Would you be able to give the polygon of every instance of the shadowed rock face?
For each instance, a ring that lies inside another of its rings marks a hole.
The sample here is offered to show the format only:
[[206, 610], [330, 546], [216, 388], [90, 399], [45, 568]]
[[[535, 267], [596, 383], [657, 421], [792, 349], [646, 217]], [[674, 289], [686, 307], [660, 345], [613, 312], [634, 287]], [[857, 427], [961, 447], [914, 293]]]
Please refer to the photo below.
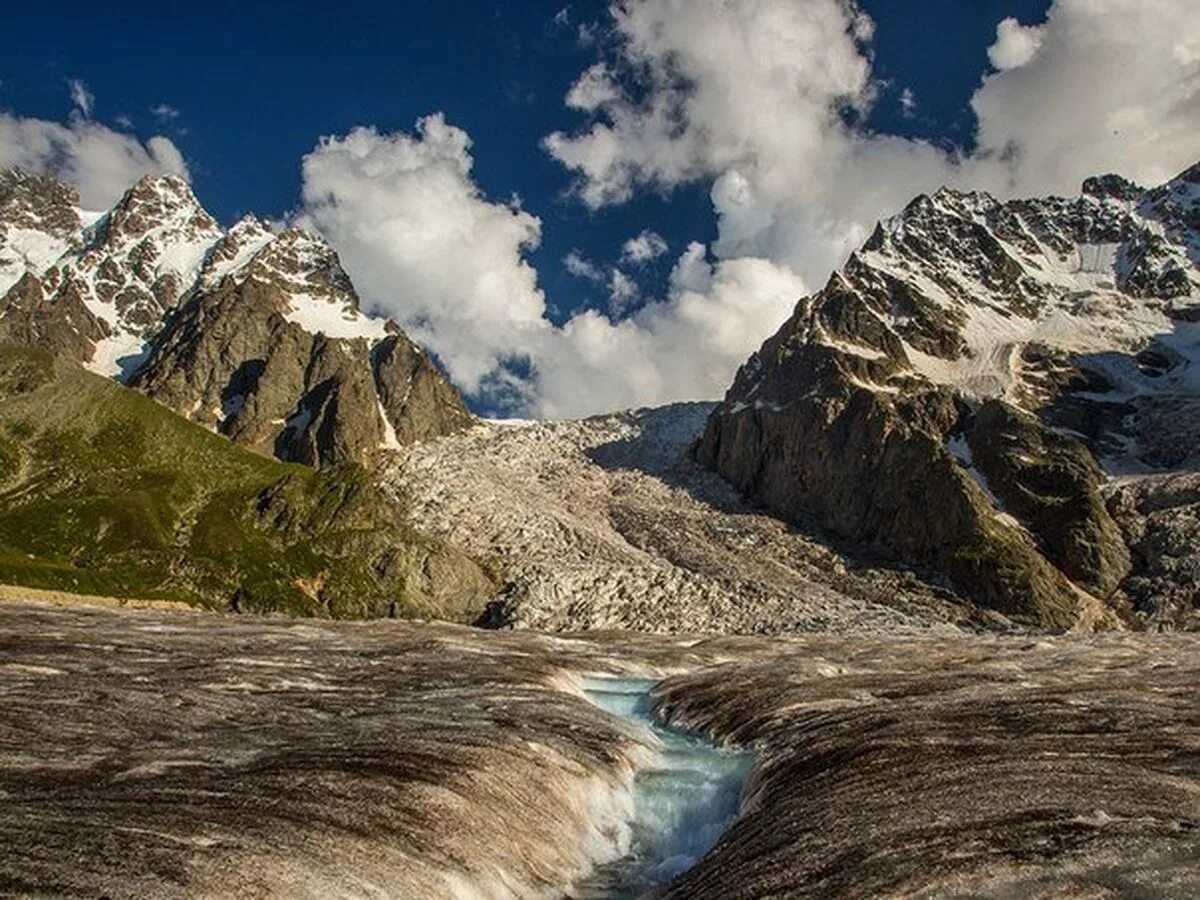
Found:
[[[352, 460], [366, 465], [380, 449], [453, 432], [471, 424], [472, 418], [456, 389], [424, 354], [395, 325], [369, 321], [359, 311], [359, 299], [331, 248], [309, 235], [291, 230], [276, 237], [242, 270], [219, 276], [222, 260], [209, 264], [217, 274], [201, 274], [198, 288], [165, 326], [131, 384], [181, 414], [213, 427], [239, 442], [279, 458], [318, 466]], [[296, 298], [334, 315], [330, 329], [345, 329], [345, 333], [325, 334], [296, 316]], [[230, 233], [235, 255], [238, 234]]]
[[74, 285], [68, 284], [52, 296], [47, 296], [40, 281], [27, 272], [0, 300], [0, 343], [35, 348], [75, 361], [87, 360], [95, 343], [103, 339], [107, 333], [106, 326], [87, 309]]
[[391, 437], [396, 445], [406, 445], [458, 432], [472, 424], [473, 419], [457, 391], [424, 353], [402, 334], [392, 334], [373, 347], [373, 366], [380, 407], [393, 429]]
[[1200, 474], [1191, 471], [1130, 480], [1112, 486], [1108, 493], [1108, 504], [1132, 551], [1132, 573], [1124, 586], [1136, 608], [1152, 629], [1200, 631]]
[[1194, 896], [1200, 885], [1200, 710], [1195, 703], [1200, 647], [1187, 636], [1127, 636], [1035, 642], [978, 638], [673, 638], [617, 633], [559, 639], [528, 633], [485, 633], [439, 625], [315, 623], [0, 603], [0, 893], [133, 897], [230, 896], [556, 897], [606, 852], [628, 813], [629, 779], [645, 758], [638, 734], [582, 699], [579, 673], [676, 674], [657, 690], [658, 709], [674, 723], [754, 746], [759, 759], [740, 818], [707, 856], [671, 886], [668, 896], [695, 898], [786, 896]]
[[[989, 496], [945, 447], [948, 437], [970, 413], [946, 389], [919, 389], [902, 395], [863, 388], [844, 358], [835, 351], [808, 342], [786, 326], [755, 355], [766, 364], [744, 367], [724, 403], [710, 418], [697, 450], [698, 459], [776, 514], [798, 521], [815, 521], [842, 538], [874, 544], [906, 561], [930, 566], [948, 575], [974, 601], [1015, 619], [1053, 628], [1070, 628], [1085, 616], [1106, 616], [1042, 556], [1030, 535], [996, 516]], [[752, 396], [787, 398], [777, 406], [767, 402], [736, 400]]]
[[1106, 508], [1100, 491], [1105, 477], [1084, 444], [1044, 427], [1035, 417], [999, 401], [989, 401], [978, 411], [968, 439], [975, 464], [1004, 505], [1040, 538], [1044, 555], [1074, 581], [1101, 596], [1109, 596], [1130, 571], [1130, 556], [1119, 529]]

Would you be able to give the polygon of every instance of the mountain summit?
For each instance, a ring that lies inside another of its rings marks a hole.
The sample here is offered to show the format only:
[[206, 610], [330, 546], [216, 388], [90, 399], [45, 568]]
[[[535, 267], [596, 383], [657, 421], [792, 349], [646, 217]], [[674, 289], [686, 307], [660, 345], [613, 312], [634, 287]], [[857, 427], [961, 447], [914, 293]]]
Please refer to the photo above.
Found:
[[697, 446], [698, 459], [783, 517], [818, 523], [843, 538], [874, 545], [893, 557], [947, 574], [959, 589], [987, 607], [1050, 627], [1102, 626], [1129, 612], [1123, 586], [1137, 562], [1101, 491], [1112, 474], [1156, 474], [1195, 467], [1200, 458], [1200, 346], [1200, 164], [1159, 188], [1144, 189], [1114, 175], [1088, 179], [1080, 197], [1000, 201], [988, 195], [947, 190], [920, 197], [877, 229], [821, 291], [799, 302], [792, 317], [744, 364]]
[[202, 207], [185, 180], [171, 175], [143, 177], [110, 209], [101, 213], [83, 211], [74, 190], [49, 178], [12, 170], [0, 176], [0, 341], [47, 350], [132, 385], [181, 414], [253, 448], [282, 459], [319, 465], [348, 460], [364, 462], [379, 448], [453, 432], [472, 422], [464, 402], [433, 362], [393, 322], [367, 316], [334, 250], [322, 238], [298, 229], [275, 230], [248, 216], [226, 231]]

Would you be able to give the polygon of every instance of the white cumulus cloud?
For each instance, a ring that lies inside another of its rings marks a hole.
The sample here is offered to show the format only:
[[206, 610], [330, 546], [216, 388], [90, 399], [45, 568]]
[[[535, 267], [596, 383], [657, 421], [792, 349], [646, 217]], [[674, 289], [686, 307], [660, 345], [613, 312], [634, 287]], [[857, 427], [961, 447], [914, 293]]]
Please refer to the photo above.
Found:
[[[584, 415], [628, 406], [719, 396], [740, 364], [802, 295], [804, 286], [797, 275], [760, 259], [708, 263], [703, 245], [692, 245], [676, 265], [666, 296], [643, 304], [634, 314], [616, 320], [592, 310], [579, 313], [558, 328], [546, 316], [546, 299], [524, 254], [540, 240], [540, 220], [520, 208], [485, 197], [471, 178], [470, 138], [436, 114], [420, 121], [414, 133], [386, 134], [366, 127], [323, 140], [303, 161], [302, 205], [297, 220], [330, 238], [368, 305], [394, 317], [439, 356], [458, 385], [486, 403], [507, 402], [509, 411], [550, 416]], [[637, 294], [636, 284], [573, 253], [563, 263], [582, 277], [602, 277], [624, 304]]]
[[1044, 28], [1040, 26], [1027, 26], [1020, 23], [1016, 18], [1009, 17], [998, 23], [996, 42], [988, 48], [988, 57], [994, 67], [1000, 71], [1019, 67], [1030, 61], [1037, 52], [1044, 38]]
[[332, 239], [367, 299], [392, 314], [439, 355], [460, 385], [479, 396], [498, 391], [536, 415], [575, 415], [628, 406], [721, 395], [737, 366], [785, 319], [802, 293], [821, 284], [882, 217], [943, 184], [1013, 194], [1073, 193], [1087, 175], [1115, 170], [1144, 183], [1163, 181], [1200, 157], [1200, 41], [1194, 27], [1194, 0], [1054, 0], [1043, 25], [1000, 24], [992, 53], [995, 70], [984, 74], [971, 102], [978, 119], [975, 150], [956, 152], [858, 126], [882, 92], [871, 69], [872, 22], [849, 0], [623, 0], [611, 4], [606, 27], [594, 29], [598, 53], [567, 94], [567, 105], [589, 116], [581, 129], [548, 135], [544, 148], [574, 175], [576, 196], [591, 208], [626, 201], [642, 190], [664, 191], [698, 182], [708, 187], [719, 231], [711, 247], [693, 244], [679, 257], [664, 294], [621, 304], [636, 288], [628, 274], [642, 247], [605, 268], [575, 253], [563, 260], [569, 272], [610, 288], [611, 309], [580, 312], [559, 328], [546, 318], [546, 299], [526, 255], [540, 240], [541, 221], [517, 205], [487, 199], [471, 179], [470, 140], [438, 115], [422, 121], [413, 136], [362, 129], [324, 141], [304, 160], [304, 219]]
[[368, 299], [409, 326], [438, 353], [460, 385], [470, 392], [478, 391], [485, 377], [529, 341], [528, 333], [545, 328], [545, 299], [534, 271], [522, 254], [539, 243], [541, 220], [516, 206], [487, 200], [471, 179], [470, 139], [464, 131], [448, 124], [440, 114], [421, 119], [414, 135], [358, 128], [343, 136], [326, 138], [302, 160], [302, 201], [305, 222], [333, 240], [360, 289]]
[[536, 358], [538, 374], [536, 412], [551, 417], [574, 416], [687, 399], [718, 398], [723, 395], [738, 367], [778, 326], [806, 290], [796, 273], [763, 260], [743, 259], [712, 263], [706, 261], [703, 244], [692, 244], [676, 264], [666, 296], [615, 322], [593, 310], [576, 315], [543, 346]]
[[94, 108], [95, 96], [81, 79], [69, 79], [68, 84], [69, 92], [72, 103], [78, 112], [85, 117], [91, 117]]
[[598, 282], [603, 281], [605, 277], [601, 267], [587, 258], [577, 250], [573, 249], [566, 254], [563, 260], [564, 267], [572, 276]]
[[633, 87], [611, 91], [579, 132], [555, 132], [544, 140], [547, 151], [575, 174], [577, 195], [591, 207], [626, 201], [641, 187], [662, 191], [697, 181], [709, 183], [720, 234], [713, 248], [722, 260], [750, 256], [787, 266], [813, 284], [821, 282], [869, 232], [877, 218], [894, 213], [915, 195], [947, 184], [1007, 194], [1074, 193], [1085, 176], [1115, 170], [1144, 182], [1161, 181], [1195, 161], [1200, 149], [1200, 48], [1193, 0], [1054, 0], [1043, 26], [1001, 23], [992, 53], [999, 70], [985, 77], [971, 102], [980, 119], [974, 154], [950, 153], [927, 143], [870, 131], [852, 123], [871, 108], [878, 94], [868, 46], [874, 27], [851, 0], [640, 0], [610, 5], [613, 37], [605, 65]]
[[1006, 157], [1010, 168], [1009, 192], [1025, 194], [1075, 193], [1081, 180], [1089, 174], [1117, 172], [1149, 186], [1174, 176], [1200, 158], [1200, 33], [1194, 0], [1056, 0], [1049, 10], [1037, 52], [1022, 65], [989, 75], [971, 102], [979, 119], [978, 142], [981, 154]]
[[618, 316], [624, 313], [640, 295], [640, 288], [634, 279], [618, 268], [614, 267], [610, 272], [608, 285], [610, 302], [609, 311]]
[[622, 259], [633, 264], [645, 264], [664, 255], [668, 249], [667, 241], [660, 235], [651, 229], [646, 229], [636, 236], [626, 241], [622, 248]]
[[620, 95], [619, 89], [604, 63], [597, 63], [585, 71], [573, 84], [568, 92], [565, 102], [568, 107], [579, 110], [591, 112], [617, 100]]
[[167, 123], [178, 119], [181, 115], [180, 110], [165, 103], [159, 103], [150, 108], [151, 114], [161, 123]]
[[84, 208], [102, 209], [110, 205], [142, 175], [169, 173], [189, 178], [188, 168], [178, 148], [167, 137], [155, 136], [143, 143], [131, 135], [118, 132], [81, 115], [73, 115], [66, 124], [0, 113], [0, 168], [15, 166], [31, 171], [49, 173], [78, 187]]

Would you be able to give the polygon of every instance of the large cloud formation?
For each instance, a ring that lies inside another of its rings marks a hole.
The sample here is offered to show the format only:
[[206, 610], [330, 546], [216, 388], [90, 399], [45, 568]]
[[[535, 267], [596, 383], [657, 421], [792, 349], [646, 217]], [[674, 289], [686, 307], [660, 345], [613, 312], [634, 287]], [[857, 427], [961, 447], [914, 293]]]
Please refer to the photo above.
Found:
[[[544, 147], [573, 176], [577, 198], [592, 208], [624, 202], [642, 190], [666, 191], [693, 182], [708, 185], [719, 232], [711, 247], [692, 243], [679, 257], [662, 295], [648, 302], [630, 274], [637, 263], [663, 251], [648, 233], [626, 245], [622, 270], [573, 254], [564, 263], [572, 273], [608, 285], [613, 302], [606, 314], [586, 310], [559, 327], [546, 316], [547, 300], [526, 255], [541, 239], [541, 221], [518, 204], [486, 198], [473, 181], [469, 136], [437, 115], [423, 119], [412, 134], [362, 128], [322, 140], [304, 160], [300, 221], [331, 238], [369, 304], [396, 317], [441, 358], [458, 384], [488, 407], [546, 416], [578, 415], [633, 405], [719, 396], [741, 361], [778, 327], [802, 293], [820, 286], [881, 217], [943, 184], [1015, 194], [1074, 193], [1087, 175], [1114, 170], [1145, 183], [1162, 182], [1200, 156], [1200, 35], [1195, 27], [1195, 0], [1054, 0], [1044, 23], [1000, 22], [972, 103], [979, 122], [973, 149], [957, 153], [905, 138], [872, 132], [861, 124], [881, 95], [871, 64], [872, 21], [848, 0], [613, 0], [605, 29], [585, 22], [597, 54], [564, 96], [564, 106], [586, 119], [580, 128], [548, 135]], [[83, 84], [71, 86], [77, 109], [65, 125], [0, 113], [0, 163], [53, 172], [80, 185], [85, 205], [104, 206], [144, 171], [187, 171], [177, 148], [163, 136], [142, 142], [91, 120], [94, 99]]]
[[488, 405], [536, 415], [565, 416], [720, 393], [749, 348], [764, 340], [804, 291], [798, 277], [762, 261], [746, 260], [709, 264], [702, 245], [693, 245], [675, 266], [667, 296], [616, 322], [592, 310], [580, 313], [558, 328], [546, 318], [546, 299], [523, 253], [539, 241], [541, 221], [515, 204], [488, 201], [471, 179], [470, 137], [437, 114], [420, 120], [413, 134], [383, 134], [367, 127], [324, 140], [304, 159], [301, 224], [323, 233], [334, 243], [369, 305], [402, 321], [415, 337], [433, 349], [462, 388]]
[[332, 239], [363, 294], [407, 325], [436, 350], [464, 390], [478, 392], [485, 377], [550, 326], [545, 319], [545, 298], [538, 286], [536, 274], [522, 254], [540, 241], [540, 220], [514, 205], [487, 201], [471, 179], [470, 141], [467, 134], [435, 114], [419, 121], [415, 134], [382, 134], [371, 128], [358, 128], [343, 137], [325, 138], [302, 163], [304, 223]]
[[0, 111], [0, 168], [17, 166], [29, 171], [49, 173], [78, 187], [83, 207], [102, 210], [111, 204], [142, 175], [168, 173], [188, 177], [188, 169], [180, 150], [165, 136], [153, 136], [143, 143], [131, 135], [115, 131], [91, 118], [95, 99], [82, 80], [69, 81], [69, 91], [75, 109], [65, 124], [41, 119], [20, 117]]
[[864, 237], [879, 216], [893, 211], [914, 195], [946, 183], [1011, 193], [1075, 192], [1084, 176], [1113, 170], [1153, 184], [1195, 161], [1200, 127], [1200, 42], [1192, 0], [1055, 0], [1043, 25], [1024, 26], [1012, 18], [999, 23], [990, 58], [997, 70], [985, 77], [971, 102], [979, 120], [976, 149], [969, 155], [954, 155], [925, 143], [872, 133], [855, 124], [877, 99], [867, 48], [874, 28], [849, 0], [628, 0], [611, 5], [617, 63], [587, 70], [570, 94], [587, 96], [594, 121], [579, 133], [554, 133], [546, 139], [547, 150], [577, 176], [577, 194], [591, 207], [627, 200], [641, 185], [669, 189], [685, 182], [709, 179], [721, 233], [714, 249], [721, 259], [752, 255], [784, 263], [817, 283]]
[[[987, 78], [971, 102], [980, 121], [977, 138], [981, 153], [1004, 157], [1008, 170], [1007, 194], [1075, 193], [1083, 176], [1114, 170], [1147, 185], [1161, 183], [1196, 161], [1200, 151], [1200, 31], [1194, 0], [1056, 0], [1043, 27], [1015, 60], [1026, 59]], [[1001, 23], [995, 49], [1014, 42]]]

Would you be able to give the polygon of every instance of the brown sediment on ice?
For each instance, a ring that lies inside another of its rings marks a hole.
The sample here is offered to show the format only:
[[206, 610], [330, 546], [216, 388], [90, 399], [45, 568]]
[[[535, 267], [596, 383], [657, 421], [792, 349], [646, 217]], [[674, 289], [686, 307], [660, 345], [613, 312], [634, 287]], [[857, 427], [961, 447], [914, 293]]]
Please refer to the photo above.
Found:
[[1200, 897], [1200, 642], [1195, 637], [1142, 635], [1024, 641], [1009, 639], [802, 639], [772, 658], [671, 679], [657, 691], [658, 710], [677, 723], [759, 746], [761, 764], [748, 791], [746, 812], [709, 856], [675, 883], [668, 897], [1058, 896], [1097, 897]]
[[0, 614], [0, 895], [173, 896], [556, 896], [595, 862], [617, 855], [634, 772], [647, 753], [634, 733], [573, 690], [576, 672], [703, 664], [717, 658], [669, 641], [629, 652], [595, 643], [398, 622], [363, 625], [4, 602]]
[[715, 638], [619, 633], [560, 636], [399, 622], [341, 623], [3, 603], [0, 620], [0, 893], [21, 895], [559, 897], [589, 864], [617, 853], [631, 782], [645, 752], [635, 733], [579, 695], [580, 677], [595, 672], [667, 678], [657, 691], [660, 711], [674, 723], [752, 746], [759, 757], [741, 816], [712, 851], [669, 888], [674, 897], [1025, 896], [1195, 896], [1200, 890], [1200, 644], [1195, 637], [1136, 635], [1033, 640], [974, 636]]

